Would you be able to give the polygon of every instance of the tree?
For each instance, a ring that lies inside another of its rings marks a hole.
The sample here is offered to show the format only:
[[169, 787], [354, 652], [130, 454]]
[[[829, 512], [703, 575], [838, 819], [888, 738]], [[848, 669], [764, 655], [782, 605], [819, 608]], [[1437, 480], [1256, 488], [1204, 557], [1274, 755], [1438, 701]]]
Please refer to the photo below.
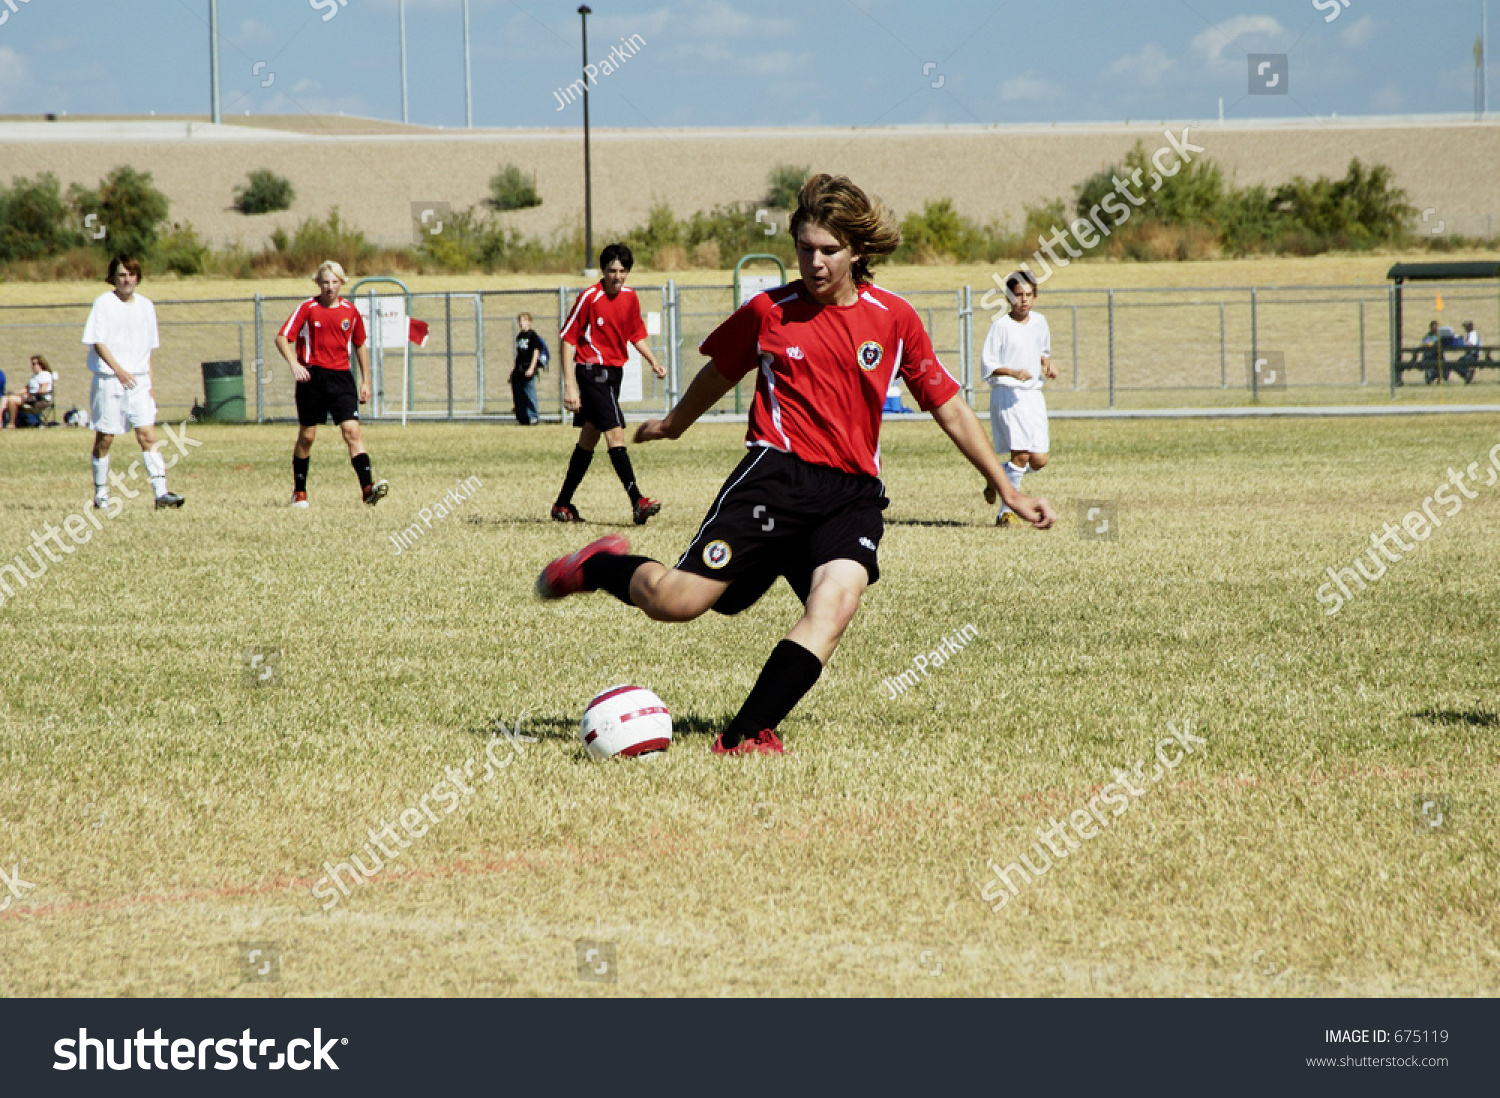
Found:
[[774, 209], [794, 210], [797, 206], [800, 189], [812, 173], [811, 167], [780, 164], [772, 169], [767, 178], [767, 190], [763, 198], [764, 205]]
[[153, 186], [151, 173], [142, 173], [128, 165], [121, 165], [108, 174], [95, 192], [75, 186], [69, 192], [70, 201], [81, 218], [96, 214], [95, 223], [103, 227], [106, 235], [97, 240], [102, 247], [111, 252], [147, 256], [154, 250], [160, 226], [168, 219], [169, 199]]
[[62, 196], [58, 180], [52, 173], [44, 173], [32, 180], [15, 177], [9, 190], [0, 187], [0, 261], [38, 259], [62, 253], [78, 242], [78, 231]]

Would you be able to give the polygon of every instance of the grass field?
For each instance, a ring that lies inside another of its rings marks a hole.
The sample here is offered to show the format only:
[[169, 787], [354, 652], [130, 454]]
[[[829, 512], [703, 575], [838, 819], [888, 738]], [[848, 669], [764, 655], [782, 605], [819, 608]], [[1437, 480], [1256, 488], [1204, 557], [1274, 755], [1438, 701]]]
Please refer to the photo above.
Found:
[[[655, 626], [603, 594], [540, 605], [530, 587], [543, 562], [608, 529], [625, 529], [641, 552], [675, 560], [734, 461], [742, 427], [702, 424], [680, 442], [635, 450], [640, 483], [667, 508], [638, 531], [606, 464], [597, 464], [577, 500], [590, 525], [576, 530], [546, 520], [572, 432], [467, 426], [367, 427], [375, 467], [393, 493], [370, 511], [330, 430], [313, 453], [311, 511], [288, 510], [290, 427], [198, 427], [169, 477], [187, 507], [155, 514], [141, 496], [75, 546], [89, 489], [83, 432], [27, 430], [0, 440], [2, 566], [52, 524], [69, 550], [0, 605], [0, 906], [0, 996], [689, 995], [1491, 995], [1499, 993], [1496, 705], [1500, 492], [1482, 473], [1498, 434], [1492, 416], [1371, 421], [1054, 422], [1054, 464], [1026, 487], [1051, 497], [1064, 517], [1053, 532], [995, 530], [974, 476], [931, 423], [889, 424], [883, 437], [889, 495], [882, 572], [819, 684], [781, 729], [790, 751], [781, 758], [716, 759], [707, 747], [798, 610], [784, 584], [740, 618]], [[593, 692], [626, 679], [657, 689], [675, 713], [677, 743], [655, 763], [584, 759], [575, 722]], [[1314, 597], [1318, 587], [1471, 461], [1482, 465], [1474, 494], [1333, 616]], [[1097, 831], [995, 910], [994, 870], [1034, 853], [1038, 828], [1089, 807], [1118, 767], [1142, 793]], [[409, 809], [425, 832], [346, 898], [318, 880]], [[886, 683], [969, 624], [969, 642], [894, 699]], [[464, 498], [398, 556], [390, 539], [465, 480]], [[1174, 729], [1204, 740], [1153, 783], [1156, 745]], [[579, 977], [578, 941], [614, 949], [613, 983]], [[1085, 537], [1077, 501], [1109, 501], [1118, 538]], [[275, 958], [274, 982], [246, 966], [251, 942]], [[115, 468], [127, 468], [134, 445], [120, 439]], [[277, 652], [247, 674], [246, 654]]]

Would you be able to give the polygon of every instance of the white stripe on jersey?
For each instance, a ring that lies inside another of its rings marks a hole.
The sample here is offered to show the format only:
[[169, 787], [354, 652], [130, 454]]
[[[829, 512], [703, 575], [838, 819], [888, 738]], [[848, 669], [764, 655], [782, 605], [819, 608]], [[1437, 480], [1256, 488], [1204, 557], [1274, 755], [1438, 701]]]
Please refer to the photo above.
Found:
[[791, 443], [782, 425], [781, 411], [776, 392], [776, 384], [772, 366], [775, 356], [763, 352], [760, 356], [760, 369], [766, 383], [768, 400], [773, 424], [784, 445], [782, 449], [786, 452], [791, 453]]

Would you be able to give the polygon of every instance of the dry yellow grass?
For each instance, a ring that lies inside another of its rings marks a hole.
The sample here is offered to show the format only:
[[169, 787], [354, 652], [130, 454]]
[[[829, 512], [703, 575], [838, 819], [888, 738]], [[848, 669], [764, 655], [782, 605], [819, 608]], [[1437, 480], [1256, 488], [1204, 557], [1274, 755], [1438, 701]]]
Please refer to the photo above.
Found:
[[[313, 511], [285, 509], [289, 428], [207, 428], [171, 476], [187, 508], [154, 514], [139, 499], [0, 610], [0, 856], [34, 886], [0, 915], [0, 995], [1061, 995], [1438, 996], [1498, 994], [1494, 699], [1500, 485], [1488, 487], [1332, 619], [1313, 596], [1327, 566], [1340, 566], [1496, 441], [1493, 418], [1357, 423], [1055, 424], [1054, 465], [1026, 483], [1064, 506], [1058, 531], [996, 531], [967, 469], [932, 424], [888, 424], [883, 573], [816, 689], [784, 726], [786, 757], [721, 760], [706, 747], [797, 610], [784, 588], [738, 619], [654, 626], [602, 594], [543, 605], [529, 591], [536, 568], [589, 535], [545, 520], [572, 432], [450, 426], [368, 429], [375, 467], [394, 490], [377, 511], [360, 506], [346, 460], [327, 439], [313, 452]], [[646, 529], [629, 528], [620, 487], [596, 468], [578, 497], [594, 532], [626, 526], [640, 551], [665, 559], [685, 545], [739, 450], [739, 428], [702, 424], [679, 443], [638, 449], [636, 470], [668, 507]], [[1119, 767], [1150, 759], [1170, 720], [1208, 741], [1121, 817], [994, 912], [980, 900], [994, 862], [1015, 861], [1051, 818], [1082, 808]], [[324, 911], [316, 880], [468, 759], [522, 713], [535, 738], [373, 879]], [[6, 439], [3, 560], [87, 499], [87, 465], [65, 431]], [[591, 693], [620, 679], [652, 685], [674, 709], [678, 743], [655, 764], [592, 764], [581, 755], [574, 722]], [[388, 536], [469, 475], [483, 481], [472, 498], [397, 557]], [[894, 700], [882, 683], [967, 622], [979, 637]], [[586, 937], [616, 944], [618, 984], [581, 983], [573, 943]], [[1083, 539], [1071, 501], [1116, 500], [1118, 541]], [[238, 949], [248, 939], [276, 945], [280, 981], [248, 981]], [[241, 660], [250, 647], [281, 649], [275, 684], [247, 686]], [[1442, 827], [1422, 826], [1421, 801], [1442, 800]]]

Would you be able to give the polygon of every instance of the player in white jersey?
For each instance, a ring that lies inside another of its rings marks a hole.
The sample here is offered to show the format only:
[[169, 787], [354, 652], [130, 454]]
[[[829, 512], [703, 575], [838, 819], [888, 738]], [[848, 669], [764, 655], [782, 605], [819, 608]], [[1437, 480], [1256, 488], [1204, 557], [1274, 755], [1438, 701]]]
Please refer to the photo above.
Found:
[[[1056, 379], [1057, 373], [1050, 360], [1050, 331], [1044, 316], [1033, 311], [1037, 282], [1029, 272], [1019, 271], [1006, 278], [1006, 294], [1012, 310], [994, 320], [981, 353], [982, 378], [991, 386], [990, 413], [993, 441], [997, 455], [1010, 450], [1010, 460], [1004, 467], [1007, 478], [1019, 493], [1025, 471], [1042, 469], [1047, 463], [1050, 444], [1046, 404], [1042, 392], [1043, 379]], [[1014, 514], [1003, 502], [996, 520], [998, 526], [1020, 525]], [[993, 488], [986, 485], [983, 498], [992, 505], [997, 499]]]
[[[81, 340], [89, 346], [88, 367], [91, 375], [90, 414], [96, 432], [92, 455], [95, 508], [109, 508], [109, 450], [113, 437], [132, 429], [141, 448], [157, 508], [181, 508], [184, 498], [167, 490], [164, 460], [154, 449], [156, 442], [154, 428], [157, 411], [151, 384], [151, 353], [160, 345], [156, 313], [152, 302], [135, 291], [142, 277], [140, 262], [132, 256], [118, 255], [111, 260], [106, 280], [115, 288], [94, 301]], [[116, 483], [127, 496], [137, 496], [116, 474]]]

